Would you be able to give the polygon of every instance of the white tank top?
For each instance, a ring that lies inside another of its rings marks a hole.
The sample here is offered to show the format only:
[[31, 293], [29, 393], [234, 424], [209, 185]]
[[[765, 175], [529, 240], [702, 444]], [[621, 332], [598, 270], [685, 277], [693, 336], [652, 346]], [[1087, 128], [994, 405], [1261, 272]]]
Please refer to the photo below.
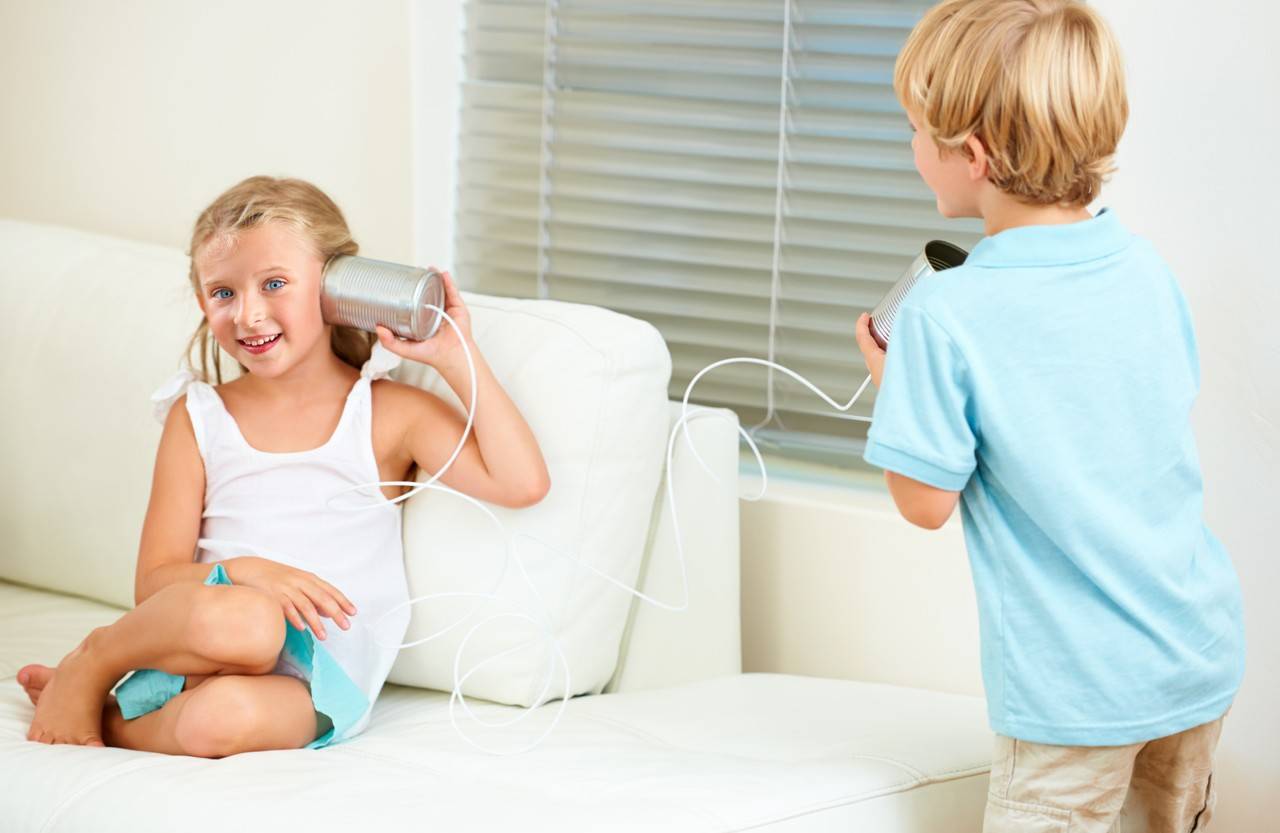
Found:
[[[400, 506], [389, 502], [377, 486], [340, 494], [351, 487], [381, 480], [372, 442], [371, 381], [385, 377], [400, 359], [378, 345], [348, 394], [340, 420], [330, 439], [318, 448], [296, 452], [270, 453], [250, 447], [215, 389], [182, 370], [152, 397], [162, 422], [173, 402], [186, 392], [186, 405], [206, 471], [206, 487], [197, 561], [210, 564], [239, 555], [255, 555], [312, 572], [342, 591], [358, 608], [349, 631], [325, 620], [326, 640], [318, 639], [372, 704], [383, 686], [408, 627], [411, 613], [407, 605], [382, 618], [384, 614], [409, 600], [403, 555]], [[343, 737], [350, 737], [366, 728], [370, 714], [369, 709]], [[356, 506], [368, 507], [356, 512], [343, 509]]]

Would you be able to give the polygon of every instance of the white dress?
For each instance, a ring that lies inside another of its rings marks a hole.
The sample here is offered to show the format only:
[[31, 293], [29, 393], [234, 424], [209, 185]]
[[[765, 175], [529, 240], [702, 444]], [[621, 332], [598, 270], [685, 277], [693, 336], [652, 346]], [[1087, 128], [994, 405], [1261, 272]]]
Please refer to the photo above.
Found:
[[[401, 533], [401, 511], [375, 485], [351, 492], [351, 487], [381, 480], [372, 444], [371, 383], [386, 376], [400, 359], [378, 344], [349, 393], [337, 428], [324, 445], [306, 451], [273, 453], [250, 447], [215, 389], [182, 370], [154, 395], [157, 417], [163, 421], [171, 405], [183, 394], [207, 475], [197, 562], [213, 564], [238, 555], [256, 555], [314, 573], [344, 593], [358, 609], [347, 631], [326, 620], [324, 641], [289, 626], [279, 668], [289, 674], [293, 664], [309, 682], [315, 707], [333, 721], [333, 730], [309, 744], [315, 748], [355, 736], [367, 726], [371, 709], [390, 671], [411, 619]], [[211, 574], [209, 583], [227, 583]]]

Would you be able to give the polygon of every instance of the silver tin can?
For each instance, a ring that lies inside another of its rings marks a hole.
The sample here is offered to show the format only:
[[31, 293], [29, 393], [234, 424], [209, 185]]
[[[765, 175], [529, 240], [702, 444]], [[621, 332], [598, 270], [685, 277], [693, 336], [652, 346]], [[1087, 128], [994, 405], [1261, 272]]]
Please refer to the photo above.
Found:
[[936, 273], [963, 264], [968, 254], [965, 250], [946, 241], [932, 240], [926, 244], [923, 251], [914, 259], [909, 267], [871, 313], [869, 327], [871, 335], [882, 349], [886, 349], [900, 305], [919, 280]]
[[423, 341], [434, 335], [441, 321], [439, 313], [427, 305], [444, 309], [444, 281], [438, 271], [355, 256], [337, 256], [329, 263], [324, 273], [321, 297], [322, 316], [326, 322], [373, 332], [380, 323], [402, 338]]

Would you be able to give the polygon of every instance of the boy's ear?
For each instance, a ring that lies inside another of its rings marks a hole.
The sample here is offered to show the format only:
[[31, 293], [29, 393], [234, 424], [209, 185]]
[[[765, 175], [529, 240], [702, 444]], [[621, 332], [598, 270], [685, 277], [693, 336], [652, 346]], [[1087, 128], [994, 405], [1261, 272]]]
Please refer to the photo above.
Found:
[[966, 146], [969, 152], [969, 161], [968, 168], [971, 181], [979, 181], [987, 178], [988, 170], [988, 159], [985, 147], [976, 134], [971, 134], [966, 140]]

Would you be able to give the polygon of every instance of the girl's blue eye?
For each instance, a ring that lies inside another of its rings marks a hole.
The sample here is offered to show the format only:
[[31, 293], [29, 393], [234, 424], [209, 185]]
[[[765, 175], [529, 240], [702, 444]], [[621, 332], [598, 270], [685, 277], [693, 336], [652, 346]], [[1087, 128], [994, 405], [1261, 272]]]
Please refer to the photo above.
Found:
[[269, 287], [273, 284], [279, 284], [282, 286], [286, 283], [281, 279], [272, 279], [267, 282], [267, 286]]
[[215, 299], [224, 300], [230, 296], [222, 296], [217, 293], [225, 292], [230, 293], [230, 290], [224, 288], [222, 289], [218, 289], [214, 291], [213, 296]]

